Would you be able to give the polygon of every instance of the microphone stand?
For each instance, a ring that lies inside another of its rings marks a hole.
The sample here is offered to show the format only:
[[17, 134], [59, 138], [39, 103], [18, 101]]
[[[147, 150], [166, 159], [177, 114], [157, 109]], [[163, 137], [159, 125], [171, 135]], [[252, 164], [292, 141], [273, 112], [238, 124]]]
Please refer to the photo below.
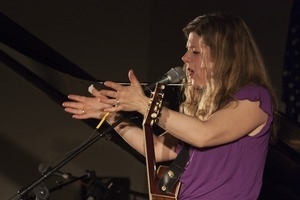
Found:
[[[119, 124], [126, 119], [130, 117], [131, 117], [132, 113], [128, 113], [124, 115], [120, 119], [108, 128], [105, 130], [101, 132], [96, 136], [90, 140], [86, 143], [85, 143], [73, 152], [63, 160], [55, 166], [41, 175], [39, 178], [34, 181], [28, 186], [20, 190], [19, 190], [17, 195], [19, 200], [25, 200], [27, 199], [26, 195], [42, 183], [47, 179], [55, 172], [65, 165], [74, 158], [86, 149], [93, 144], [112, 130]], [[40, 192], [42, 196], [44, 193], [48, 193], [43, 190], [43, 191]], [[48, 198], [44, 198], [42, 199], [46, 199]]]
[[[49, 193], [53, 192], [62, 188], [79, 180], [81, 180], [90, 176], [89, 174], [85, 174], [87, 175], [83, 175], [79, 177], [72, 177], [70, 181], [69, 179], [69, 181], [65, 183], [61, 183], [54, 187], [50, 189], [49, 188]], [[89, 173], [88, 171], [87, 173]]]

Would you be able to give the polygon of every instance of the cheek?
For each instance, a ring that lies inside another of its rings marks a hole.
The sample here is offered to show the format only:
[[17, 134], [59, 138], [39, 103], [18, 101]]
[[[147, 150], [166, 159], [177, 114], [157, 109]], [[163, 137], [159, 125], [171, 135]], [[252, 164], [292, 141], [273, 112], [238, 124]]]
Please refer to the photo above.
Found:
[[209, 70], [206, 68], [197, 68], [197, 70], [195, 72], [194, 81], [195, 85], [202, 86], [204, 86], [210, 78], [211, 74], [210, 70]]
[[205, 80], [207, 76], [207, 70], [206, 72], [205, 68], [200, 68], [198, 71], [198, 75], [201, 80], [204, 81], [205, 81]]

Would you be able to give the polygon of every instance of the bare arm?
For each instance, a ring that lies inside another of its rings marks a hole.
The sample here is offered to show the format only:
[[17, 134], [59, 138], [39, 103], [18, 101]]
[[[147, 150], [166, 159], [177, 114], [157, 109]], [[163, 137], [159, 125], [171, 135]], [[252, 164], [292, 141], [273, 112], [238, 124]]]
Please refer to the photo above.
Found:
[[[140, 153], [144, 155], [145, 155], [144, 131], [129, 120], [126, 120], [116, 127], [115, 129], [126, 142]], [[175, 151], [178, 140], [176, 139], [172, 136], [166, 133], [159, 136], [153, 135], [154, 146], [156, 159], [157, 162], [166, 161], [174, 159], [177, 155]], [[119, 116], [114, 115], [107, 119], [108, 123], [113, 124]]]
[[[101, 95], [97, 89], [93, 88], [90, 91], [93, 97], [88, 97], [72, 94], [67, 97], [71, 100], [63, 103], [63, 107], [65, 107], [65, 111], [72, 114], [72, 117], [76, 119], [87, 119], [89, 118], [102, 119], [105, 114], [108, 112], [103, 110], [114, 106], [107, 104], [100, 100], [106, 99], [106, 97]], [[115, 129], [121, 136], [126, 142], [139, 152], [145, 156], [144, 138], [144, 134], [142, 129], [138, 127], [133, 123], [129, 120], [125, 120], [115, 127]], [[173, 139], [165, 134], [158, 137], [154, 135], [154, 142], [155, 146], [156, 158], [158, 162], [163, 161], [170, 160], [174, 159], [176, 155], [175, 150], [176, 145], [178, 141]], [[107, 119], [107, 123], [111, 124], [115, 123], [121, 116], [116, 112], [111, 112]]]
[[[206, 121], [202, 121], [195, 117], [193, 117], [177, 112], [171, 110], [167, 108], [163, 108], [158, 122], [159, 125], [175, 137], [192, 145], [198, 147], [202, 147], [213, 146], [227, 143], [247, 135], [251, 136], [256, 134], [263, 126], [267, 120], [267, 114], [260, 109], [259, 102], [251, 102], [247, 100], [241, 100], [243, 101], [232, 102], [222, 109], [216, 112]], [[104, 90], [99, 92], [102, 94], [110, 97], [114, 99], [103, 100], [105, 103], [112, 104], [115, 98], [119, 99], [121, 103], [119, 107], [111, 107], [104, 110], [109, 111], [113, 111], [113, 112], [122, 110], [127, 111], [137, 111], [144, 115], [146, 111], [149, 100], [149, 98], [145, 96], [138, 81], [132, 71], [129, 72], [129, 77], [131, 85], [126, 87], [112, 82], [105, 82], [106, 86], [110, 87], [114, 90]]]
[[258, 133], [266, 122], [267, 120], [267, 114], [259, 108], [259, 102], [251, 102], [247, 100], [242, 100], [244, 101], [233, 102], [224, 108], [214, 113], [208, 120], [204, 122], [194, 117], [192, 117], [176, 112], [166, 108], [163, 108], [159, 121], [159, 125], [176, 137], [194, 146], [201, 147], [213, 146], [228, 143], [247, 135], [252, 136]]

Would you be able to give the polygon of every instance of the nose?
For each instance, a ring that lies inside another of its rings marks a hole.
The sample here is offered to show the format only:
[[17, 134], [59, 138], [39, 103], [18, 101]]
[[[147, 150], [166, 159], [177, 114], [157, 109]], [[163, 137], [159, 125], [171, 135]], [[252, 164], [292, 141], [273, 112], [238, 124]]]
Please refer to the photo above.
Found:
[[186, 52], [182, 57], [182, 61], [186, 63], [189, 62], [189, 59]]

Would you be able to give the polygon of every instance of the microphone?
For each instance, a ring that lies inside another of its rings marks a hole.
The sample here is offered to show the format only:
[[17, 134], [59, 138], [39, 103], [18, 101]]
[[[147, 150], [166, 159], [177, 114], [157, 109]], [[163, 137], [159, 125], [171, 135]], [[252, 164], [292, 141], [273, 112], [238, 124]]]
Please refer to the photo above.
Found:
[[[38, 167], [38, 171], [42, 174], [44, 174], [52, 169], [50, 165], [42, 163], [42, 165], [41, 163]], [[71, 178], [72, 176], [72, 174], [59, 171], [55, 171], [53, 174], [57, 176], [62, 177], [62, 178], [67, 180]]]
[[155, 88], [156, 84], [160, 83], [164, 85], [165, 85], [173, 83], [177, 83], [181, 81], [185, 76], [185, 72], [184, 72], [182, 67], [174, 67], [176, 68], [172, 68], [155, 82], [145, 85], [144, 92], [146, 92], [148, 90], [152, 91]]
[[[174, 67], [176, 68], [172, 68], [155, 82], [151, 83], [141, 83], [142, 86], [144, 86], [143, 91], [146, 93], [150, 92], [155, 88], [157, 83], [160, 83], [164, 85], [172, 84], [177, 83], [183, 80], [184, 77], [185, 79], [185, 73], [182, 67]], [[94, 84], [91, 84], [88, 88], [89, 93], [92, 93], [92, 89], [94, 88]], [[118, 84], [125, 85], [130, 85], [130, 83], [120, 83]], [[97, 82], [97, 83], [102, 85], [105, 83], [103, 82]]]

